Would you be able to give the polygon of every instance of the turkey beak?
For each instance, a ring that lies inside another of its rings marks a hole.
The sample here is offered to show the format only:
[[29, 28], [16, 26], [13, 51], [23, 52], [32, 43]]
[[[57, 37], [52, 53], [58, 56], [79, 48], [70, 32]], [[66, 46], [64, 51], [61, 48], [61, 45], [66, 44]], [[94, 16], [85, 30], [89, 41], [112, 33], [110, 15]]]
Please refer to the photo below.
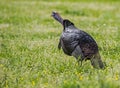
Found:
[[52, 17], [55, 16], [56, 12], [53, 11], [51, 15]]

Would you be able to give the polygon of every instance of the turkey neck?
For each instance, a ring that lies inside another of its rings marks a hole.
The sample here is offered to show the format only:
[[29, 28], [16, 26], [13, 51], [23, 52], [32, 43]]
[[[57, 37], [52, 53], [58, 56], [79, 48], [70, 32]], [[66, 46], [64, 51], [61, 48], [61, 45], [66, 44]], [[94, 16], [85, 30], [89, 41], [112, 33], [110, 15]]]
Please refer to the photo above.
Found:
[[58, 14], [60, 13], [54, 12], [52, 12], [52, 17], [56, 20], [63, 25], [63, 18]]

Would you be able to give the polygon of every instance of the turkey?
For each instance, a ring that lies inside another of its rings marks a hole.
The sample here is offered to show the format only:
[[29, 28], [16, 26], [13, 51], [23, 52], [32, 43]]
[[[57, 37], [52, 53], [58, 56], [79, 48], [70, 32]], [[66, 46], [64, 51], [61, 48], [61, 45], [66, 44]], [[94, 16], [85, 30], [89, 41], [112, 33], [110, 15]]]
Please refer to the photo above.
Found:
[[87, 33], [77, 28], [74, 24], [75, 23], [73, 23], [67, 19], [63, 19], [59, 14], [60, 13], [54, 12], [52, 12], [52, 17], [60, 23], [61, 23], [63, 27], [63, 31], [60, 38], [58, 46], [58, 49], [61, 49], [62, 47], [63, 52], [68, 55], [71, 56], [75, 57], [79, 64], [81, 62], [82, 64], [82, 61], [90, 60], [91, 64], [94, 68], [103, 69], [104, 67], [104, 66], [99, 53], [98, 46], [95, 40]]

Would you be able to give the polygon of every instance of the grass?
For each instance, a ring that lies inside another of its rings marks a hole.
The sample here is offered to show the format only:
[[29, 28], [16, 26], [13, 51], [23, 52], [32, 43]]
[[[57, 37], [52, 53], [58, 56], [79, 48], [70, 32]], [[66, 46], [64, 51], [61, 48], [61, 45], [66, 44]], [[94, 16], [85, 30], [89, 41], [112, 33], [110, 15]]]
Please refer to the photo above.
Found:
[[[80, 0], [73, 1], [75, 0], [69, 0], [64, 1], [64, 0], [59, 1], [43, 0], [0, 0], [0, 88], [120, 88], [120, 47], [120, 7], [119, 9], [120, 4], [119, 0], [113, 1], [111, 0], [107, 1], [101, 0], [103, 1], [86, 0], [78, 1]], [[57, 47], [60, 35], [62, 31], [62, 26], [57, 22], [50, 16], [52, 11], [58, 11], [63, 17], [71, 20], [75, 25], [93, 36], [96, 41], [97, 41], [102, 59], [106, 64], [107, 66], [105, 70], [99, 70], [92, 68], [89, 61], [83, 63], [83, 67], [79, 67], [74, 57], [70, 57], [64, 54], [62, 50], [58, 51]]]

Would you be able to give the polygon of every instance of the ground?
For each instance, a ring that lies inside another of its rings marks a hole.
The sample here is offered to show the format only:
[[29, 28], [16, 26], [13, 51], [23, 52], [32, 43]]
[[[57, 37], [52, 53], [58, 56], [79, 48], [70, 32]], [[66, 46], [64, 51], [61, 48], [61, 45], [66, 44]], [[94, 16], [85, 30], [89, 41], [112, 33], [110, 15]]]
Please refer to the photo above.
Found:
[[[91, 0], [52, 0], [0, 0], [0, 88], [120, 88], [120, 47], [120, 0], [95, 0], [97, 1]], [[58, 44], [59, 38], [63, 28], [60, 24], [51, 17], [51, 11], [58, 11], [62, 17], [71, 20], [78, 28], [83, 30], [90, 34], [97, 42], [102, 59], [106, 65], [106, 69], [102, 70], [95, 69], [90, 65], [90, 61], [83, 62], [83, 67], [78, 66], [77, 62], [74, 57], [71, 57], [64, 54], [62, 50], [58, 51]]]

